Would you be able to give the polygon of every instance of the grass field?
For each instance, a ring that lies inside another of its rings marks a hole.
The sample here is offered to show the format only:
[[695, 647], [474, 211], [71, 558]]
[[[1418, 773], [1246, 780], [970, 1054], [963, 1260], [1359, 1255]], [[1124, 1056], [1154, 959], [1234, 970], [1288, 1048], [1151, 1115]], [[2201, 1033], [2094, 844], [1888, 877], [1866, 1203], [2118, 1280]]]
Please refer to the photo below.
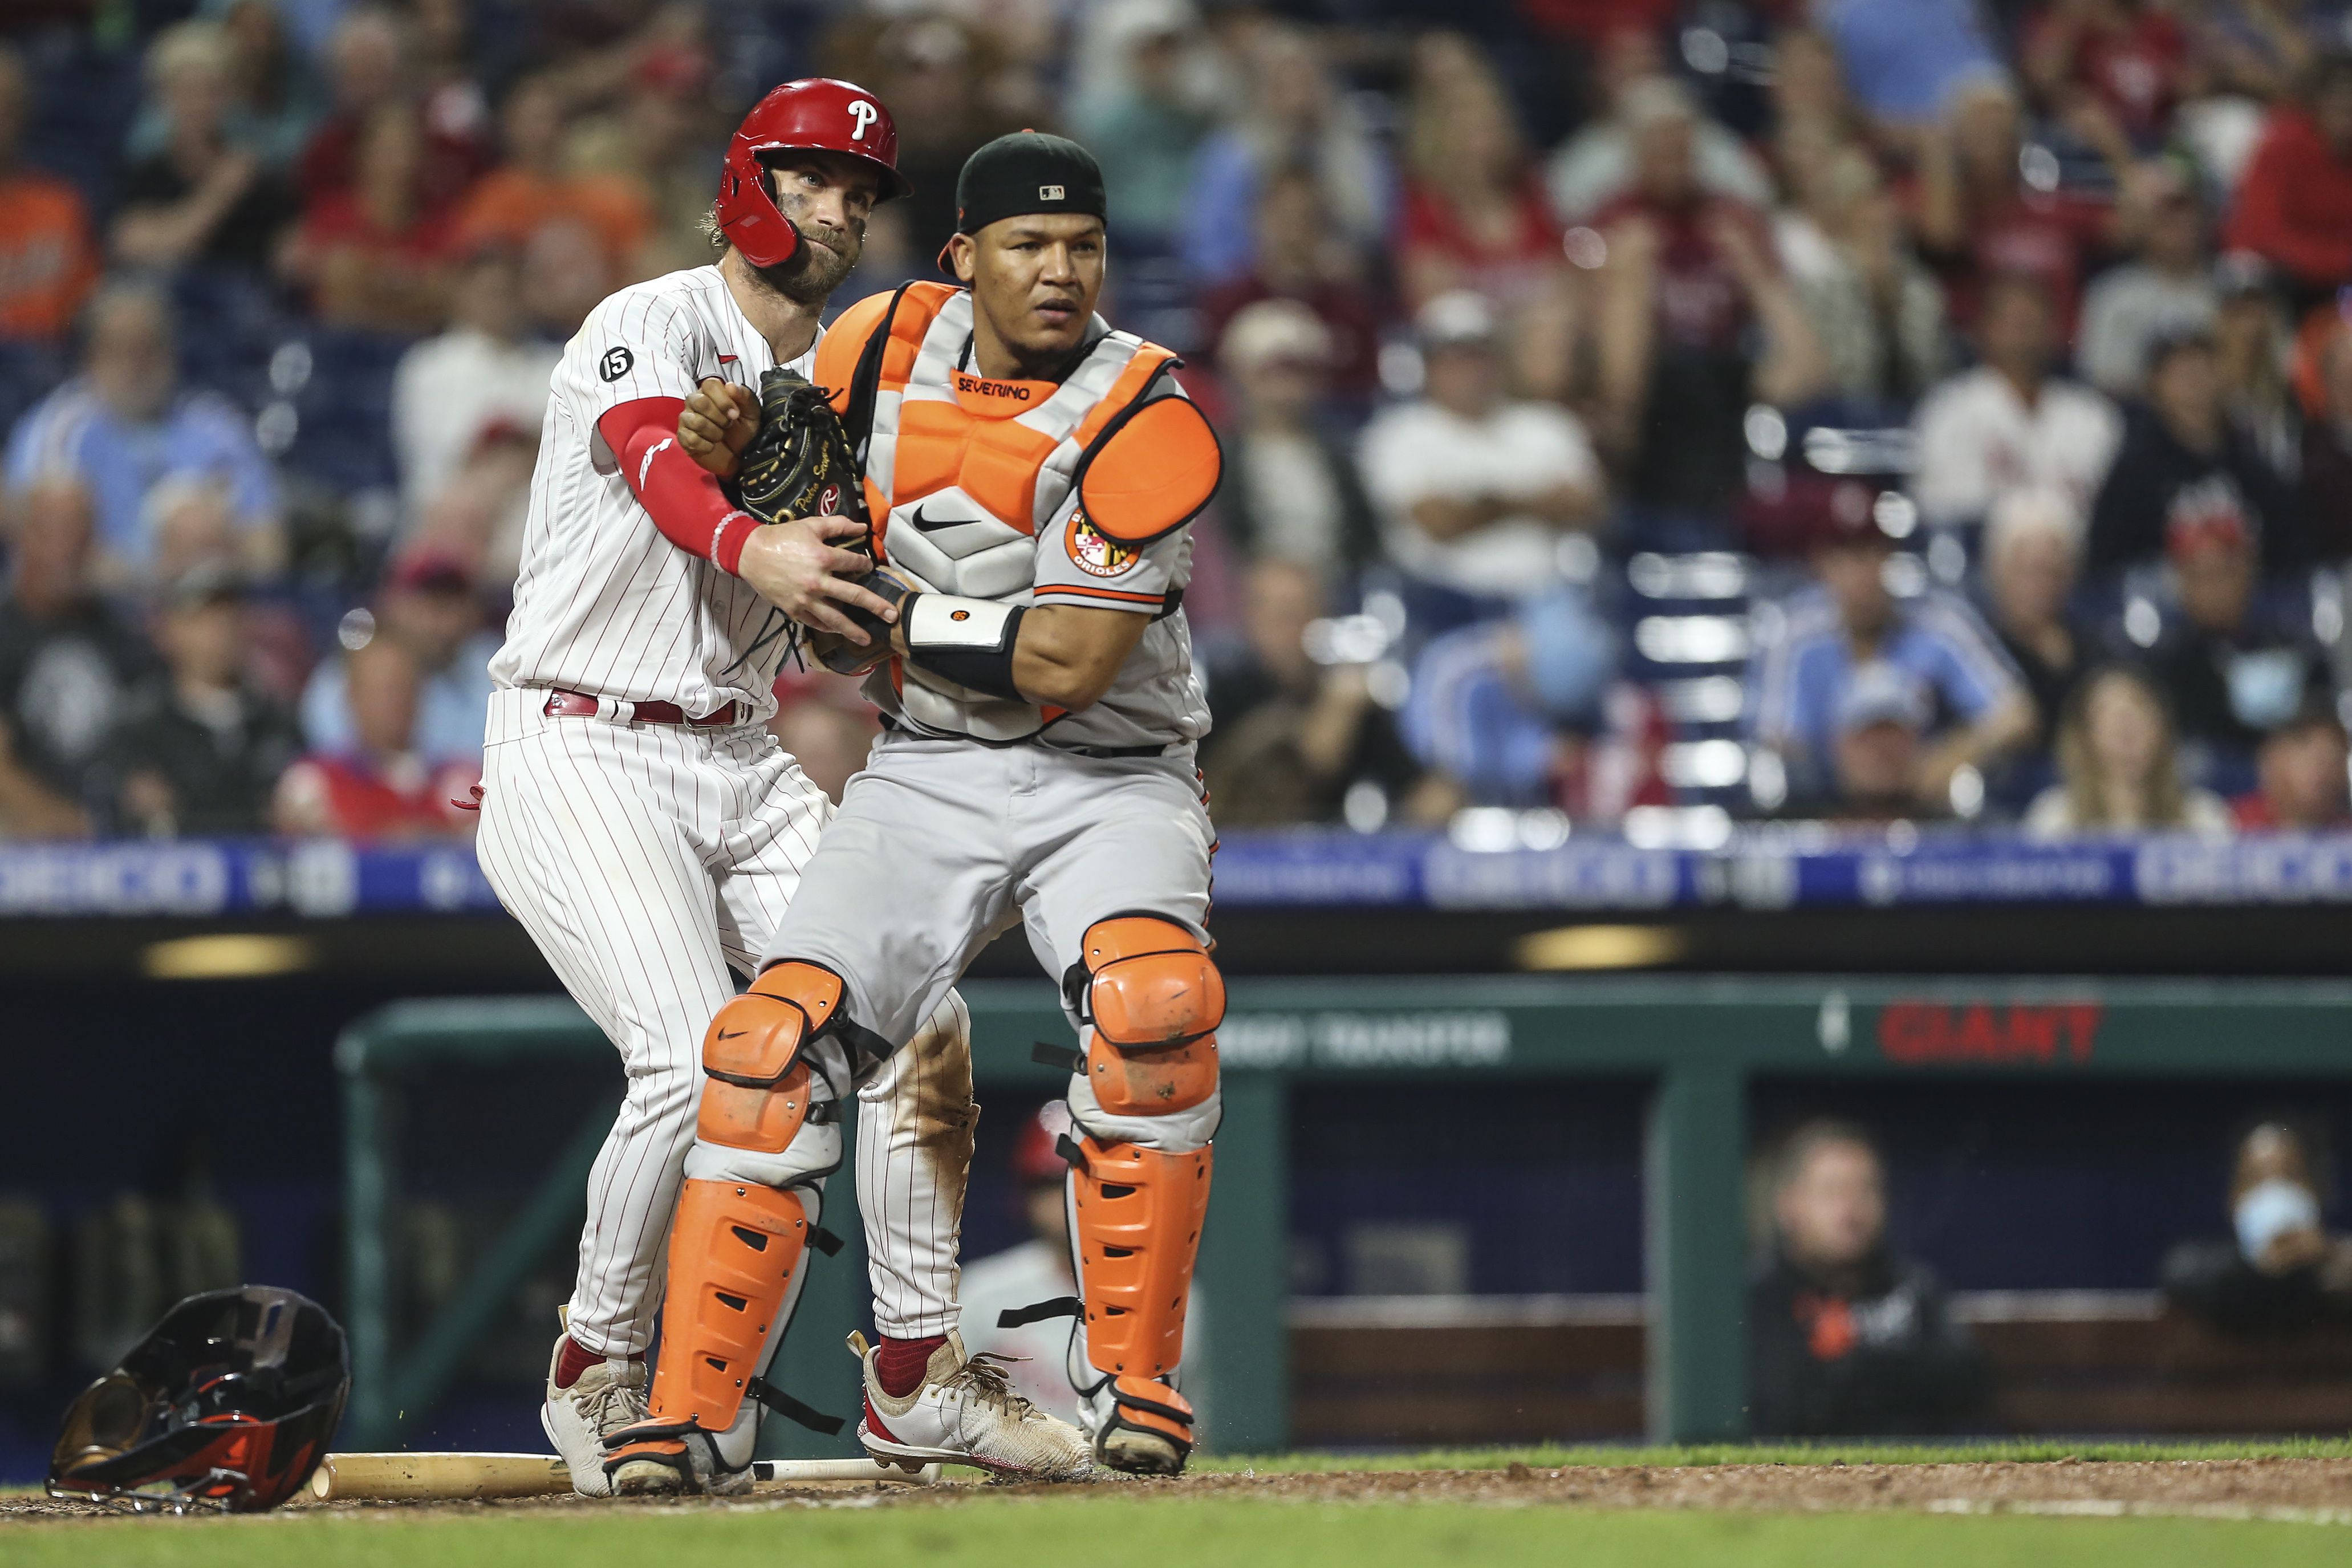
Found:
[[527, 1503], [310, 1509], [256, 1518], [127, 1519], [41, 1512], [37, 1494], [0, 1495], [0, 1564], [7, 1568], [291, 1568], [562, 1564], [566, 1568], [788, 1563], [1038, 1568], [1182, 1564], [1187, 1568], [1255, 1568], [1261, 1564], [1572, 1564], [1580, 1568], [2268, 1568], [2352, 1563], [2352, 1441], [2268, 1444], [1754, 1447], [1715, 1449], [1557, 1448], [1462, 1451], [1371, 1458], [1305, 1455], [1214, 1461], [1181, 1482], [1044, 1488], [964, 1484], [669, 1504], [594, 1504], [564, 1498]]
[[1594, 1445], [1460, 1448], [1368, 1455], [1303, 1452], [1269, 1456], [1199, 1456], [1192, 1468], [1201, 1473], [1302, 1473], [1501, 1469], [1516, 1464], [1546, 1468], [1566, 1466], [1669, 1467], [1730, 1465], [1893, 1465], [2058, 1462], [2168, 1462], [2285, 1458], [2352, 1458], [2352, 1438], [2296, 1437], [2270, 1440], [2216, 1440], [2191, 1442], [2081, 1441], [2003, 1439], [1977, 1442], [1859, 1442], [1766, 1443], [1685, 1447]]

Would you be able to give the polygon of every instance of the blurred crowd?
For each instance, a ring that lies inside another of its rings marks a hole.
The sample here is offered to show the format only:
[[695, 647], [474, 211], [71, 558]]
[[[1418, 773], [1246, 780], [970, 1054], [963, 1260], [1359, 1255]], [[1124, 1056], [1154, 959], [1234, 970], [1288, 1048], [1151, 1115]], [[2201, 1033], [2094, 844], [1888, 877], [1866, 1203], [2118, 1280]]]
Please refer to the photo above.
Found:
[[[1050, 126], [1093, 147], [1109, 179], [1112, 319], [1177, 348], [1226, 446], [1225, 489], [1198, 527], [1191, 615], [1217, 727], [1202, 757], [1223, 823], [1441, 824], [1499, 807], [1532, 820], [1703, 844], [1742, 819], [2016, 822], [2032, 834], [2317, 828], [2351, 820], [2342, 694], [2352, 677], [2352, 8], [2343, 0], [910, 0], [723, 6], [695, 0], [15, 0], [0, 16], [0, 837], [281, 832], [458, 834], [552, 365], [561, 344], [610, 289], [712, 257], [699, 228], [733, 120], [768, 85], [797, 74], [848, 76], [892, 105], [915, 196], [881, 209], [843, 303], [931, 270], [965, 153], [1002, 130]], [[829, 788], [858, 765], [874, 721], [838, 682], [793, 672], [776, 726]]]

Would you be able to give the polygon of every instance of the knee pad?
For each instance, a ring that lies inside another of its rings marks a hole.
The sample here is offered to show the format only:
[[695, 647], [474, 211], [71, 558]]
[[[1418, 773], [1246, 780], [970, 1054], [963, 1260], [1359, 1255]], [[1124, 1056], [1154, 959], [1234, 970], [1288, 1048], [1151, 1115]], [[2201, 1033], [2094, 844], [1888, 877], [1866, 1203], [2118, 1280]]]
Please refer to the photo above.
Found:
[[1223, 979], [1199, 937], [1163, 917], [1139, 913], [1098, 921], [1086, 931], [1081, 959], [1066, 980], [1081, 1018], [1092, 1027], [1084, 1068], [1097, 1104], [1114, 1116], [1148, 1116], [1190, 1110], [1208, 1100], [1217, 1090], [1218, 1072], [1214, 1031], [1224, 1015], [1225, 995]]
[[813, 965], [787, 962], [770, 967], [748, 992], [720, 1007], [706, 1034], [703, 1048], [704, 1084], [697, 1130], [702, 1143], [759, 1154], [782, 1155], [812, 1117], [810, 1047], [838, 1017], [842, 996], [840, 978]]

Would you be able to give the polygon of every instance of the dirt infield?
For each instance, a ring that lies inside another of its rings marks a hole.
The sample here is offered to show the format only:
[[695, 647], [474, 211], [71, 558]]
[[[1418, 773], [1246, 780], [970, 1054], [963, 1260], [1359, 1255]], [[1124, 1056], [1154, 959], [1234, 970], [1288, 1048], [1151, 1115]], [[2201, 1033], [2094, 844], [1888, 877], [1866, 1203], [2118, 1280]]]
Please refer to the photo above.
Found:
[[[1295, 1500], [1304, 1502], [1427, 1502], [1610, 1509], [1815, 1513], [1895, 1511], [2272, 1519], [2352, 1526], [2352, 1458], [2260, 1458], [2241, 1459], [1884, 1464], [1843, 1463], [1531, 1467], [1516, 1463], [1503, 1468], [1202, 1474], [1167, 1481], [1110, 1480], [1082, 1489], [1157, 1499]], [[730, 1502], [657, 1500], [604, 1502], [567, 1497], [486, 1503], [341, 1503], [301, 1510], [306, 1513], [393, 1511], [407, 1514], [542, 1513], [598, 1509], [695, 1509], [793, 1504], [911, 1510], [978, 1506], [1024, 1497], [1067, 1496], [1080, 1489], [952, 1480], [929, 1488], [779, 1489]], [[0, 1495], [0, 1523], [105, 1514], [100, 1507], [17, 1493]]]

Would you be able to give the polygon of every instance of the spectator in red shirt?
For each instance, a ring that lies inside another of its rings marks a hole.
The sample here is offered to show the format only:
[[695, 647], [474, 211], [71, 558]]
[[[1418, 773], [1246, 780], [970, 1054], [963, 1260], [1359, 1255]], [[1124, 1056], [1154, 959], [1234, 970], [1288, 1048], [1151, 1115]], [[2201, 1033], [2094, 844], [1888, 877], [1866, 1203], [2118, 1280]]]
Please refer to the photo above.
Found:
[[1522, 385], [1548, 395], [1565, 392], [1572, 371], [1573, 278], [1563, 250], [1561, 231], [1528, 156], [1515, 109], [1483, 52], [1458, 34], [1433, 34], [1417, 46], [1405, 142], [1406, 182], [1396, 232], [1399, 275], [1404, 307], [1414, 311], [1442, 294], [1465, 288], [1490, 300], [1506, 317]]
[[289, 767], [278, 783], [273, 816], [279, 831], [291, 835], [378, 838], [413, 838], [460, 835], [470, 829], [471, 814], [454, 803], [467, 799], [480, 774], [478, 762], [425, 758], [415, 750], [421, 674], [415, 657], [399, 639], [379, 636], [349, 658], [347, 690], [355, 743], [346, 752], [306, 756]]
[[2232, 816], [2239, 829], [2305, 831], [2340, 826], [2352, 821], [2352, 800], [2347, 800], [2347, 737], [2342, 722], [2325, 695], [2315, 695], [2289, 722], [2266, 735], [2256, 752], [2257, 789], [2230, 802]]
[[18, 143], [27, 113], [30, 89], [23, 63], [15, 51], [0, 46], [0, 339], [51, 340], [63, 336], [97, 274], [88, 214], [80, 195], [69, 185], [17, 163]]
[[373, 111], [359, 146], [355, 184], [319, 201], [304, 222], [285, 263], [292, 277], [310, 287], [315, 313], [329, 324], [399, 333], [423, 333], [445, 322], [453, 282], [454, 231], [446, 216], [429, 204], [424, 185], [425, 137], [415, 109], [397, 100]]
[[1301, 164], [1273, 171], [1261, 183], [1255, 207], [1256, 240], [1253, 266], [1244, 275], [1206, 293], [1202, 304], [1206, 342], [1220, 342], [1232, 319], [1247, 306], [1265, 299], [1289, 299], [1307, 306], [1331, 332], [1333, 346], [1329, 365], [1334, 391], [1366, 405], [1379, 393], [1380, 298], [1363, 276], [1361, 259], [1336, 232], [1316, 172]]
[[1565, 268], [1559, 226], [1531, 167], [1514, 108], [1477, 47], [1457, 35], [1435, 33], [1417, 46], [1406, 135], [1407, 174], [1397, 237], [1403, 304], [1415, 312], [1431, 299], [1457, 289], [1471, 289], [1507, 307], [1553, 289]]
[[1746, 204], [1710, 195], [1696, 179], [1694, 156], [1695, 110], [1678, 86], [1655, 80], [1629, 92], [1624, 118], [1635, 132], [1635, 186], [1593, 216], [1605, 247], [1597, 309], [1601, 433], [1624, 468], [1624, 496], [1659, 542], [1706, 548], [1745, 481], [1747, 452], [1741, 420], [1751, 403], [1795, 405], [1816, 394], [1826, 374], [1817, 342], [1790, 286], [1775, 263], [1761, 216]]
[[2261, 254], [2283, 271], [2306, 304], [2352, 280], [2352, 54], [2332, 54], [2316, 64], [2304, 104], [2286, 103], [2274, 110], [2240, 184], [2226, 233], [2230, 246]]
[[1922, 136], [1915, 217], [1923, 254], [1944, 278], [1952, 322], [1962, 331], [1973, 326], [1985, 282], [1997, 276], [2017, 272], [2039, 279], [2057, 306], [2063, 339], [2071, 342], [2082, 282], [2093, 256], [2105, 245], [2121, 242], [2116, 209], [2104, 201], [2029, 182], [2021, 169], [2021, 108], [2011, 89], [1996, 79], [1979, 77], [1956, 90], [1945, 125]]
[[[373, 115], [389, 104], [417, 100], [417, 79], [411, 33], [398, 13], [364, 5], [345, 13], [328, 48], [333, 108], [301, 153], [299, 182], [303, 202], [314, 212], [328, 197], [348, 192], [358, 177], [362, 144]], [[425, 205], [437, 211], [454, 204], [486, 163], [478, 113], [450, 112], [440, 102], [445, 89], [434, 90], [436, 112], [427, 118], [418, 180]]]
[[2056, 113], [2074, 119], [2086, 101], [2109, 115], [2135, 148], [2150, 151], [2163, 142], [2189, 64], [2187, 37], [2174, 16], [2135, 0], [2054, 0], [2027, 21], [2021, 64], [2040, 100]]

